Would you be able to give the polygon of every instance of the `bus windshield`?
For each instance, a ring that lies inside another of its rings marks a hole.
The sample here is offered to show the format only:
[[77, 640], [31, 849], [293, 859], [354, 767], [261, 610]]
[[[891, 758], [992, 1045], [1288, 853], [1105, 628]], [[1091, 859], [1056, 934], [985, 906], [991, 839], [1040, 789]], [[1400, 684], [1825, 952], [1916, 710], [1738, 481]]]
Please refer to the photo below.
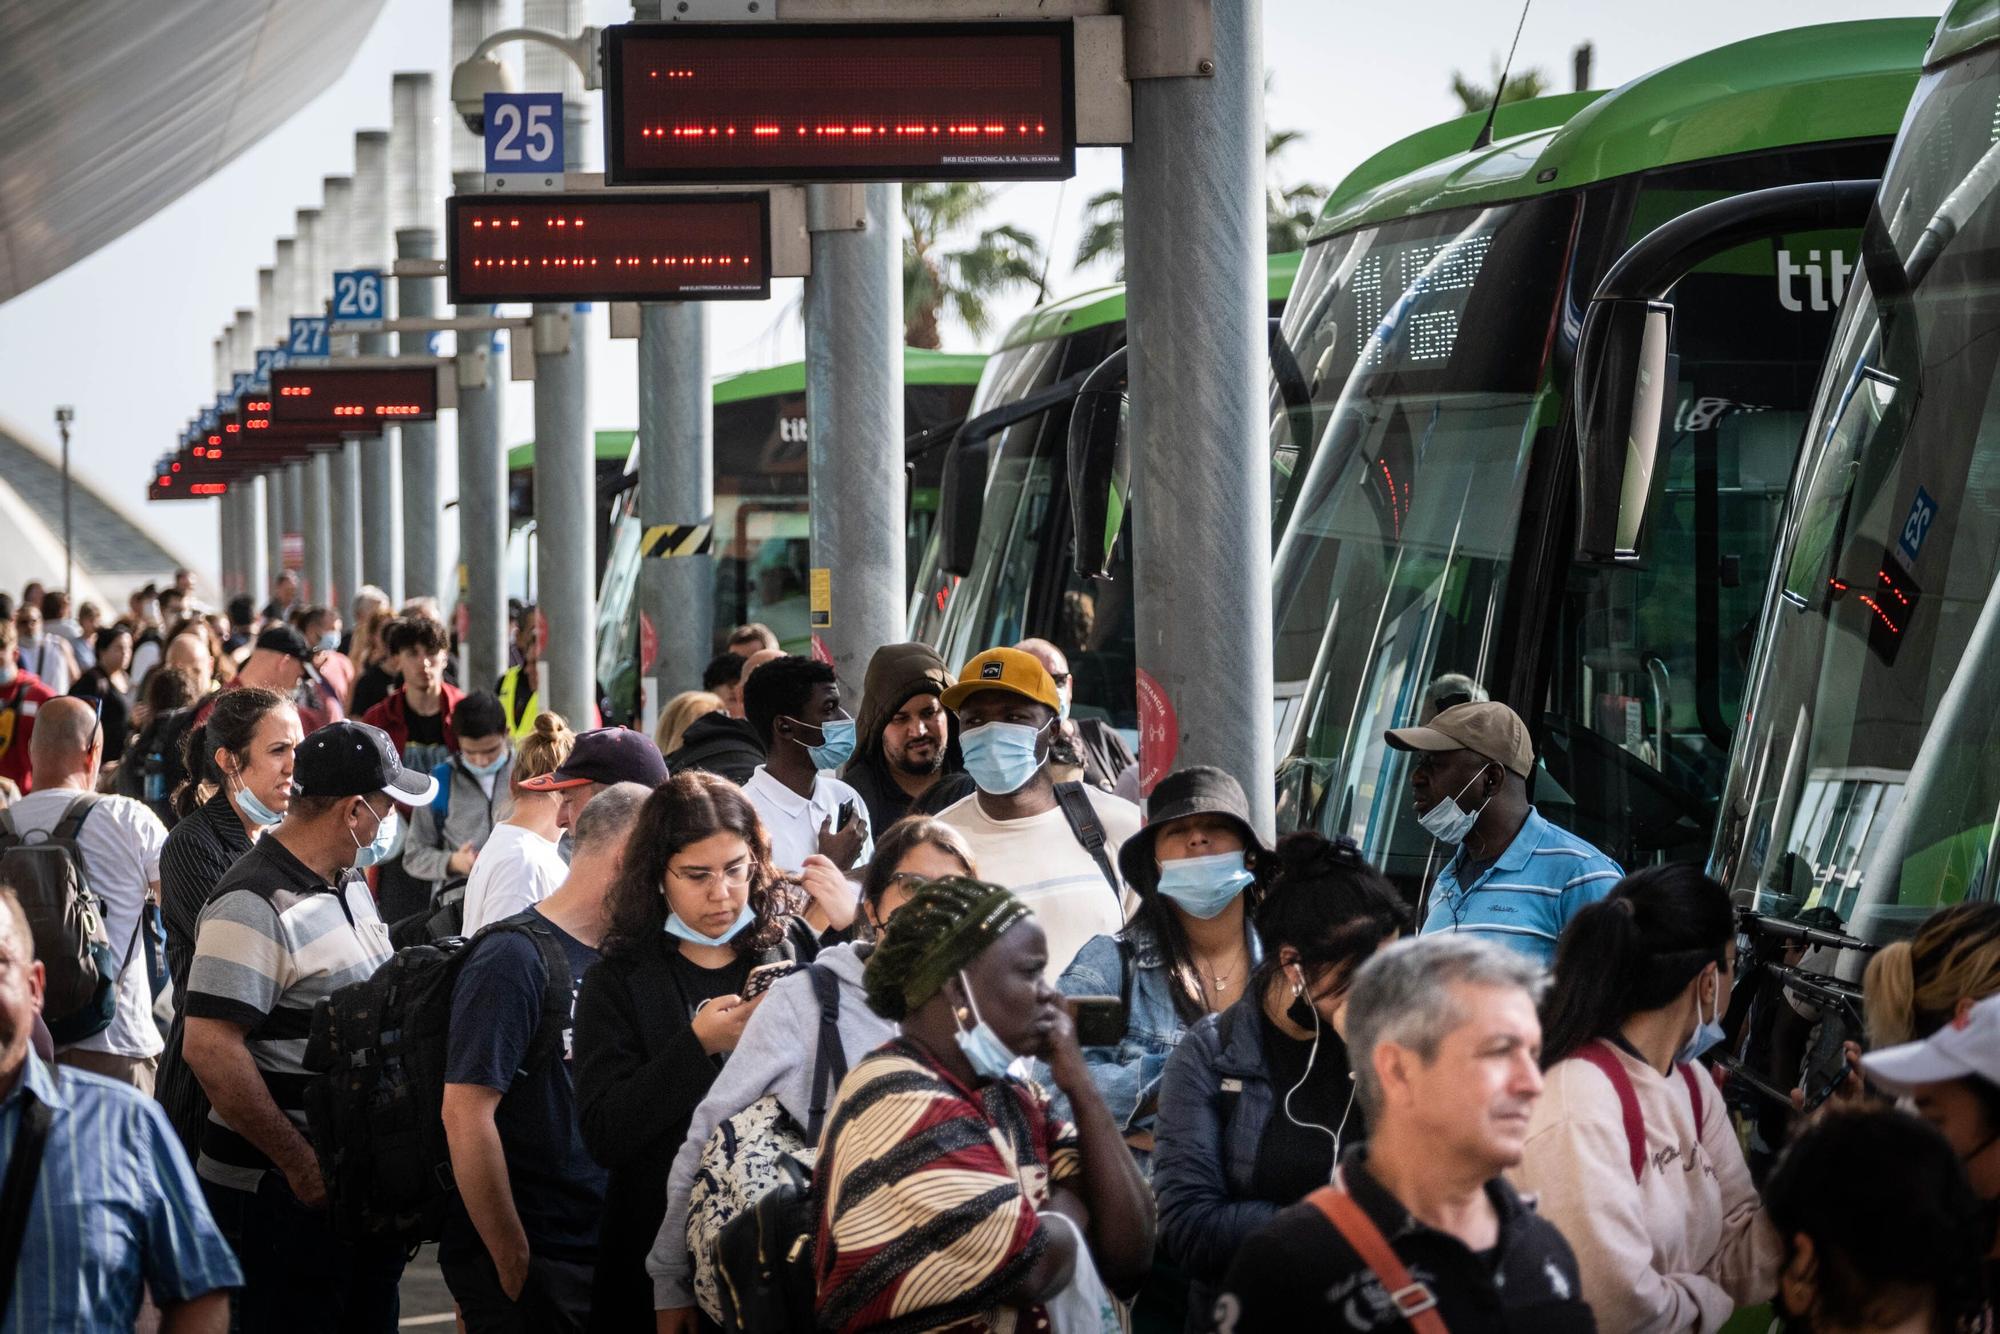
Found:
[[1830, 908], [1853, 934], [1879, 942], [1906, 937], [1936, 908], [1968, 898], [1993, 898], [2000, 794], [2000, 383], [2000, 153], [1994, 129], [2000, 108], [2000, 50], [1991, 47], [1922, 80], [1888, 168], [1864, 250], [1864, 273], [1843, 313], [1787, 505], [1711, 869], [1767, 913]]
[[1303, 470], [1274, 562], [1275, 667], [1282, 739], [1292, 742], [1280, 773], [1280, 820], [1364, 838], [1388, 828], [1379, 808], [1401, 794], [1382, 789], [1376, 763], [1352, 752], [1428, 687], [1435, 663], [1481, 678], [1507, 570], [1535, 426], [1560, 406], [1537, 390], [1554, 330], [1560, 274], [1577, 209], [1576, 196], [1560, 196], [1391, 223], [1328, 239], [1308, 251], [1283, 329], [1311, 400], [1273, 415], [1274, 458], [1293, 453]]

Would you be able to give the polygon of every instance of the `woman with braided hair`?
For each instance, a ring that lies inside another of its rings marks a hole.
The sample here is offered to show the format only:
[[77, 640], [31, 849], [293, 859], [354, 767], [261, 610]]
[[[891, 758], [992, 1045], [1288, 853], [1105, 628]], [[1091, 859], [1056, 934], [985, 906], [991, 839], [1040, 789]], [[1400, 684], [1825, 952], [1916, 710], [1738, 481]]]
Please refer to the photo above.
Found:
[[[1045, 980], [1047, 939], [1025, 904], [1000, 886], [954, 876], [928, 883], [891, 919], [864, 972], [869, 1007], [901, 1027], [901, 1034], [852, 1067], [829, 1114], [816, 1169], [818, 1310], [820, 1329], [1015, 1331], [1046, 1328], [1051, 1306], [1118, 1328], [1101, 1288], [1130, 1292], [1151, 1265], [1155, 1218], [1150, 1194], [1089, 1075], [1061, 997]], [[1043, 1059], [1074, 1111], [1074, 1125], [1056, 1119], [1041, 1088], [1015, 1079], [1009, 1070], [1022, 1055]]]

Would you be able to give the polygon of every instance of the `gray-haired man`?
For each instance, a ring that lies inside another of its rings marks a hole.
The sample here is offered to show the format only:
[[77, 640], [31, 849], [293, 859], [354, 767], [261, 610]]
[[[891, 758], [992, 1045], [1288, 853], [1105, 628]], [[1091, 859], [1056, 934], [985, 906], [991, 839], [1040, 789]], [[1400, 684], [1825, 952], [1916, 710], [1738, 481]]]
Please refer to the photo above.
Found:
[[1581, 1297], [1575, 1257], [1559, 1232], [1516, 1194], [1499, 1175], [1520, 1161], [1532, 1107], [1542, 1091], [1536, 999], [1540, 970], [1531, 959], [1474, 937], [1441, 934], [1388, 946], [1358, 972], [1348, 1001], [1347, 1038], [1359, 1099], [1372, 1131], [1369, 1143], [1347, 1153], [1332, 1184], [1282, 1212], [1246, 1240], [1229, 1271], [1213, 1315], [1219, 1334], [1271, 1329], [1326, 1328], [1357, 1331], [1450, 1330], [1533, 1330], [1540, 1334], [1585, 1334], [1596, 1325]]

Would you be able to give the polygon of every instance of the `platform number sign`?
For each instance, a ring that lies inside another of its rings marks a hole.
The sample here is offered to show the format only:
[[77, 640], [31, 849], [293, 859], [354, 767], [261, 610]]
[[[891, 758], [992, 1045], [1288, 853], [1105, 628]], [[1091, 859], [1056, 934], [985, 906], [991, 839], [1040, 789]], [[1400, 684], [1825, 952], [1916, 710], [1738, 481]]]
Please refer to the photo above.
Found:
[[564, 133], [562, 99], [559, 93], [486, 93], [484, 99], [484, 130], [485, 172], [490, 176], [516, 177], [552, 174], [559, 178], [564, 166]]
[[288, 352], [284, 349], [260, 348], [255, 352], [255, 370], [251, 388], [256, 392], [267, 393], [269, 389], [269, 376], [272, 369], [283, 369], [289, 362]]
[[229, 397], [238, 400], [248, 392], [255, 378], [251, 372], [234, 372]]
[[290, 321], [289, 337], [285, 351], [291, 357], [323, 357], [328, 355], [328, 319], [323, 316], [293, 317]]
[[1896, 543], [1900, 551], [1911, 564], [1915, 563], [1938, 511], [1937, 502], [1920, 486]]
[[368, 269], [335, 272], [334, 279], [332, 318], [337, 321], [364, 321], [381, 319], [384, 313], [383, 276], [379, 270]]

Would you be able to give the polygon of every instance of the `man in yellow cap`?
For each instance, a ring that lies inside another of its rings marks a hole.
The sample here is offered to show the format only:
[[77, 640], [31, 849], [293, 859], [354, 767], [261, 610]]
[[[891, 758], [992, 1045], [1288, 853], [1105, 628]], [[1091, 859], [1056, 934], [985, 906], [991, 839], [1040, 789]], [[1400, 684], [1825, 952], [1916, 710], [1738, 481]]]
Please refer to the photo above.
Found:
[[1511, 708], [1499, 702], [1475, 701], [1444, 708], [1424, 725], [1387, 731], [1387, 745], [1412, 754], [1411, 787], [1419, 824], [1451, 852], [1428, 893], [1428, 910], [1419, 922], [1419, 932], [1460, 931], [1482, 935], [1552, 965], [1561, 931], [1576, 911], [1606, 896], [1622, 875], [1620, 867], [1595, 846], [1544, 819], [1528, 800], [1527, 782], [1534, 769], [1533, 747], [1525, 724]]
[[977, 790], [940, 812], [939, 819], [957, 828], [970, 844], [981, 879], [1008, 887], [1034, 910], [1048, 940], [1047, 978], [1056, 979], [1088, 940], [1122, 930], [1129, 905], [1112, 856], [1141, 826], [1140, 810], [1129, 801], [1079, 783], [1056, 783], [1049, 773], [1049, 759], [1062, 700], [1053, 678], [1037, 658], [1016, 648], [993, 648], [970, 659], [941, 698], [945, 707], [956, 715], [965, 770]]

